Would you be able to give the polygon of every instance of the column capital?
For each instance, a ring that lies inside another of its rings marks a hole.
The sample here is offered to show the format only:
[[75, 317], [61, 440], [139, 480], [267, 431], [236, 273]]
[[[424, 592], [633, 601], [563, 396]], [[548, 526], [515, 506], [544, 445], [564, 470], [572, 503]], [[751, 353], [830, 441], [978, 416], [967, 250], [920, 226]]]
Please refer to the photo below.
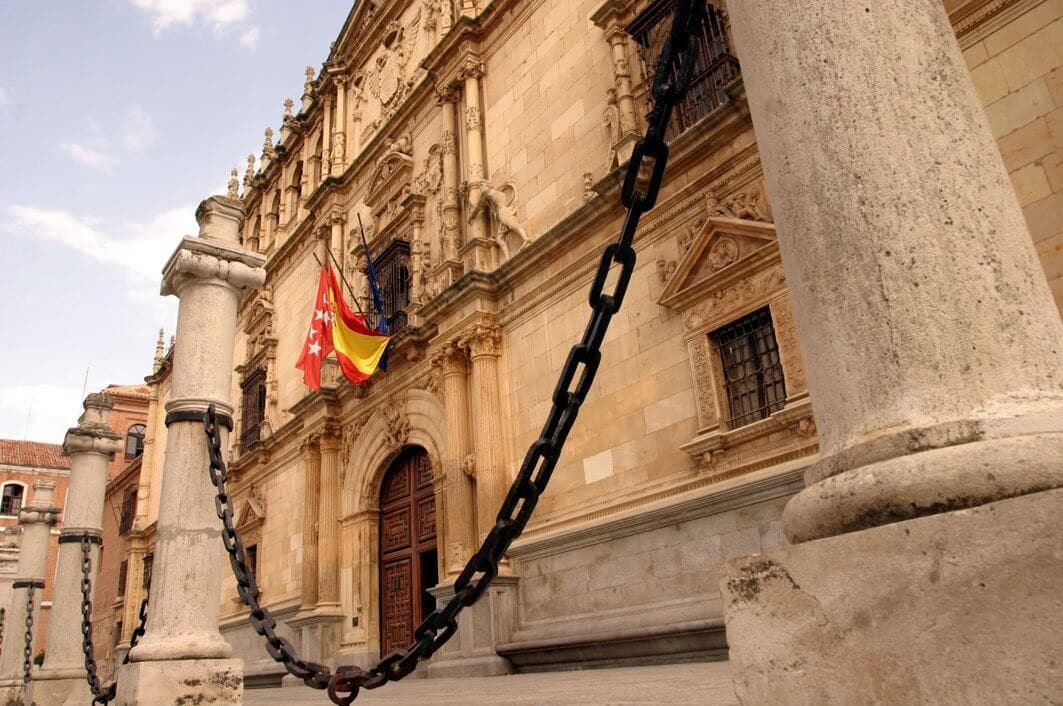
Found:
[[605, 0], [591, 12], [589, 17], [593, 24], [607, 32], [618, 30], [623, 31], [622, 26], [630, 22], [634, 14], [633, 10], [634, 0]]
[[444, 84], [437, 84], [434, 90], [434, 98], [437, 106], [441, 106], [445, 104], [456, 104], [460, 99], [460, 91], [458, 87], [454, 85]]
[[474, 325], [462, 335], [461, 340], [462, 345], [467, 346], [473, 360], [483, 357], [497, 357], [501, 355], [502, 330], [498, 325], [483, 323], [479, 323]]
[[63, 446], [63, 454], [67, 456], [83, 453], [96, 453], [112, 457], [120, 448], [122, 435], [106, 425], [107, 414], [114, 406], [114, 399], [103, 393], [91, 393], [83, 401], [84, 412], [80, 415], [78, 426], [70, 428], [65, 435]]
[[304, 460], [317, 460], [320, 456], [320, 435], [316, 433], [309, 434], [300, 442], [299, 447], [304, 456]]
[[57, 483], [50, 480], [38, 480], [33, 483], [34, 497], [20, 512], [18, 518], [18, 524], [55, 524], [58, 520], [60, 509], [54, 505], [54, 493]]
[[444, 377], [450, 377], [456, 375], [465, 375], [468, 371], [468, 347], [464, 342], [455, 339], [446, 343], [432, 355], [430, 363], [432, 367], [439, 369]]
[[191, 280], [211, 280], [224, 283], [238, 290], [260, 287], [264, 283], [266, 274], [262, 266], [265, 261], [265, 256], [247, 251], [238, 247], [197, 237], [185, 237], [164, 267], [161, 294], [167, 296], [172, 294], [180, 296], [180, 289]]
[[471, 79], [478, 79], [484, 76], [486, 72], [486, 67], [484, 62], [476, 56], [467, 56], [459, 66], [456, 75], [458, 79], [463, 81]]

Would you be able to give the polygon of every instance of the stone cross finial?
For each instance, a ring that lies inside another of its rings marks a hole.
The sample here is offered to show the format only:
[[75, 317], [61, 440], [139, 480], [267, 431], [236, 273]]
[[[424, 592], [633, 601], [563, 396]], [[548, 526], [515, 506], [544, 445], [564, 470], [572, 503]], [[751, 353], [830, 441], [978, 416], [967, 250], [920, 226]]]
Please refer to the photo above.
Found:
[[227, 197], [231, 200], [239, 200], [240, 197], [239, 192], [238, 168], [235, 164], [230, 171], [230, 177], [228, 183]]
[[243, 183], [245, 188], [250, 187], [254, 177], [256, 158], [254, 154], [249, 154], [247, 158], [247, 167], [245, 171], [244, 179]]
[[289, 118], [293, 116], [294, 101], [290, 98], [286, 98], [283, 103], [284, 109], [284, 117]]

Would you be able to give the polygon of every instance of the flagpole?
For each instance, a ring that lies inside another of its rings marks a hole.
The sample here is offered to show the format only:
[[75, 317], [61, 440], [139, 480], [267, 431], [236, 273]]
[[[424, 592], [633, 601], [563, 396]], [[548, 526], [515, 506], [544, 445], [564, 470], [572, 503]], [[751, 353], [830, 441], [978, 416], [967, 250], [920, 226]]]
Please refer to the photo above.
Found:
[[[364, 319], [366, 316], [360, 305], [358, 298], [355, 294], [352, 287], [350, 286], [330, 249], [326, 247], [326, 251], [334, 262], [336, 262], [336, 266], [339, 271], [341, 279], [346, 286], [353, 299], [360, 314], [361, 314]], [[318, 256], [316, 252], [312, 252], [313, 255], [319, 266], [323, 268], [324, 264]]]
[[365, 252], [370, 286], [372, 293], [374, 304], [377, 310], [378, 320], [378, 325], [383, 321], [384, 333], [387, 330], [386, 317], [380, 295], [379, 287], [368, 243], [366, 239], [360, 213], [356, 213], [358, 220], [361, 238]]

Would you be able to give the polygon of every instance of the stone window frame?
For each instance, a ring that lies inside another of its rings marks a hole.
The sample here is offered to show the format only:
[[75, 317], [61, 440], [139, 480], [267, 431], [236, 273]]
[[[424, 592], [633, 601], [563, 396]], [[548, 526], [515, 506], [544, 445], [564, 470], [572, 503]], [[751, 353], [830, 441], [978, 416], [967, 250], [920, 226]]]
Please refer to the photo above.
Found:
[[12, 512], [0, 512], [0, 517], [17, 517], [22, 508], [25, 507], [28, 487], [26, 483], [14, 480], [3, 481], [3, 483], [0, 487], [0, 496], [2, 496], [2, 501], [0, 501], [0, 508], [2, 508], [2, 504], [8, 500], [7, 487], [11, 486], [20, 488], [19, 499], [19, 507]]
[[[720, 408], [723, 413], [721, 417], [730, 429], [735, 429], [755, 423], [782, 409], [787, 401], [786, 374], [783, 368], [775, 328], [775, 323], [769, 304], [708, 333], [710, 344], [720, 369], [723, 392]], [[747, 338], [755, 333], [761, 328], [767, 328], [777, 361], [770, 366], [778, 370], [768, 383], [758, 375], [756, 391], [765, 397], [763, 407], [743, 412], [734, 408], [734, 391], [728, 388], [728, 379], [725, 356], [722, 349], [725, 344], [720, 341], [723, 334], [730, 334], [736, 327], [747, 326], [754, 323], [754, 318], [766, 315], [766, 321], [754, 329], [744, 332], [739, 338]], [[782, 387], [782, 397], [768, 401], [770, 387], [779, 385]], [[736, 421], [748, 417], [748, 421]]]
[[[124, 454], [125, 460], [132, 460], [137, 458], [144, 453], [146, 434], [146, 425], [138, 423], [130, 426], [127, 431], [124, 448]], [[133, 445], [132, 453], [130, 447], [131, 441]]]
[[121, 511], [119, 519], [119, 534], [123, 535], [127, 533], [132, 529], [136, 514], [136, 506], [138, 486], [134, 484], [128, 486], [123, 490], [121, 507]]

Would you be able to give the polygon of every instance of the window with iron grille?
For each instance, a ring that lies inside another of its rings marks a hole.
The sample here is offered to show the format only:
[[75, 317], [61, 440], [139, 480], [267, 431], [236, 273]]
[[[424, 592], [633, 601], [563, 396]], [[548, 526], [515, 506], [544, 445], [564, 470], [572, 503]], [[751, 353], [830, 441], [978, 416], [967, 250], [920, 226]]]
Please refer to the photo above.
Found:
[[128, 570], [128, 561], [126, 560], [121, 562], [119, 568], [118, 577], [117, 596], [121, 597], [125, 595]]
[[[739, 65], [729, 46], [723, 13], [713, 3], [707, 3], [707, 20], [693, 40], [698, 48], [687, 95], [675, 108], [672, 121], [665, 138], [674, 139], [726, 101], [725, 88], [739, 76]], [[659, 0], [650, 5], [626, 30], [636, 42], [645, 87], [652, 85], [658, 59], [664, 44], [669, 35], [675, 0]], [[652, 96], [648, 96], [649, 106], [652, 109]]]
[[784, 407], [786, 397], [784, 378], [769, 308], [764, 308], [712, 333], [711, 338], [721, 361], [729, 411], [729, 427], [733, 429], [765, 418]]
[[242, 395], [242, 410], [240, 444], [241, 451], [246, 451], [255, 443], [260, 440], [261, 425], [265, 418], [266, 402], [266, 372], [265, 368], [259, 368], [250, 374], [241, 385]]
[[128, 487], [124, 490], [121, 511], [119, 530], [120, 534], [124, 534], [132, 528], [135, 516], [137, 495], [137, 486], [133, 485]]
[[408, 241], [396, 239], [392, 241], [374, 262], [384, 310], [388, 324], [388, 332], [393, 335], [403, 329], [407, 323], [407, 308], [410, 303], [410, 280], [409, 261], [410, 247]]
[[258, 549], [257, 544], [246, 547], [246, 552], [247, 564], [251, 575], [257, 583], [258, 579], [258, 574], [257, 570], [258, 566]]
[[150, 585], [153, 567], [154, 556], [152, 552], [144, 556], [143, 561], [142, 589], [148, 589]]

